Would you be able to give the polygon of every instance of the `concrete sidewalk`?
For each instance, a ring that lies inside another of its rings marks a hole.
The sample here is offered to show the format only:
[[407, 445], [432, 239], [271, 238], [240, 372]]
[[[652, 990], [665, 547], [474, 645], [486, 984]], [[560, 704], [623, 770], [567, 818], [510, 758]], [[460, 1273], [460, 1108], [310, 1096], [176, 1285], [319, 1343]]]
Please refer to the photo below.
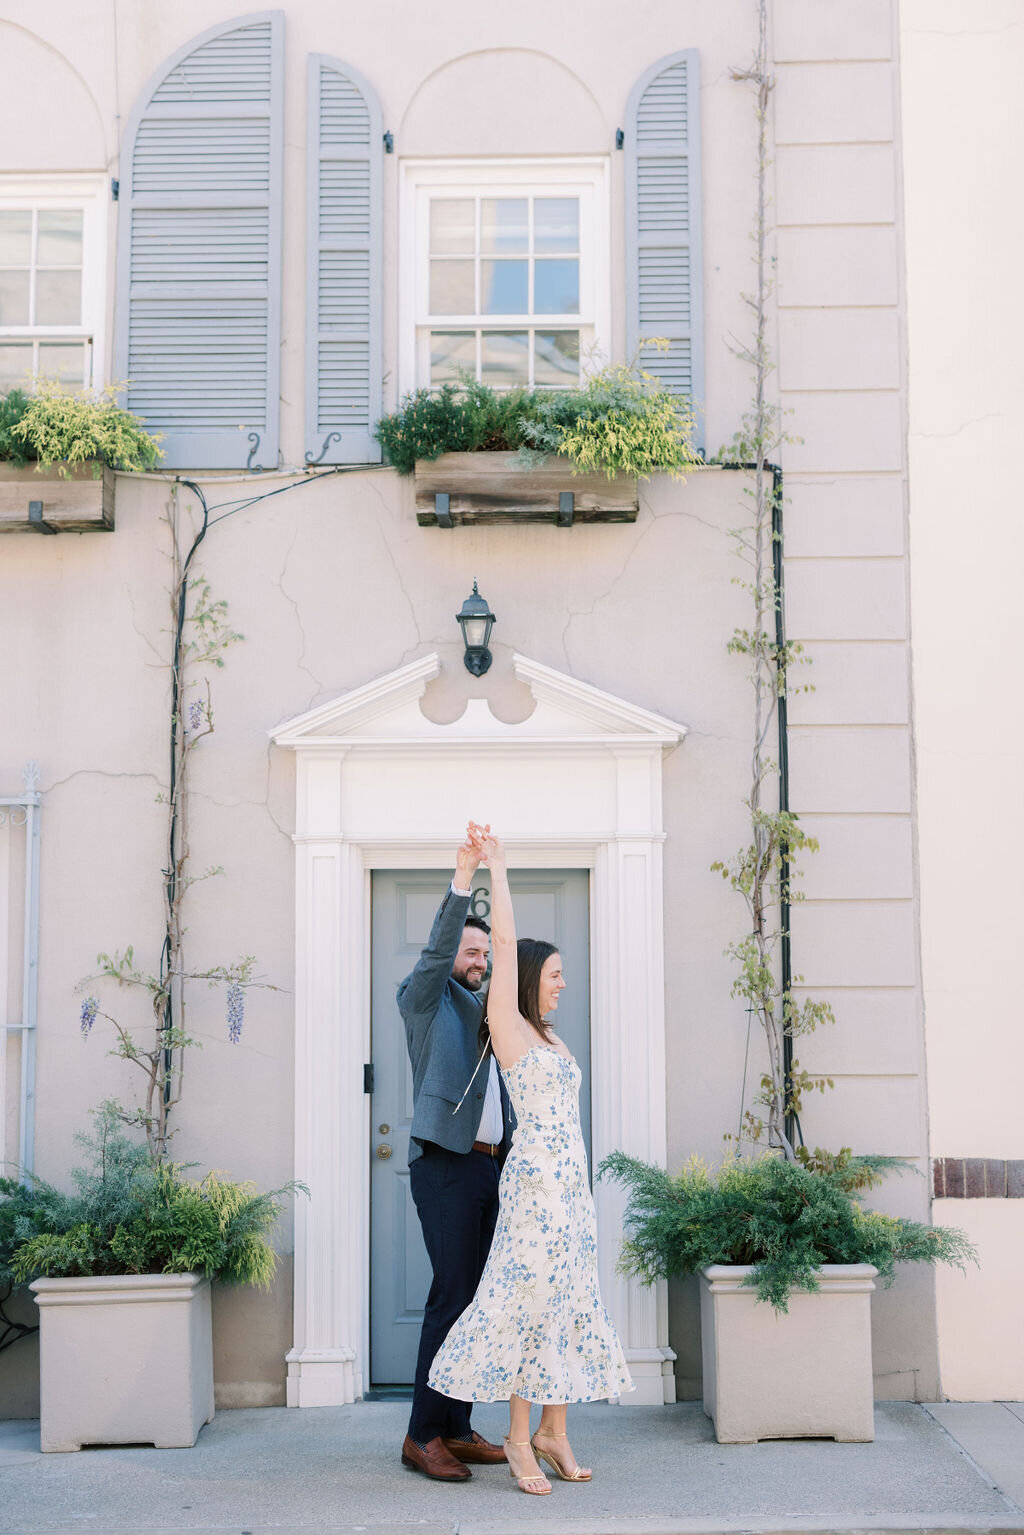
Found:
[[[705, 1532], [1010, 1531], [1024, 1535], [1024, 1408], [1019, 1404], [878, 1404], [874, 1444], [841, 1446], [830, 1441], [776, 1441], [747, 1446], [719, 1446], [698, 1403], [662, 1408], [582, 1407], [572, 1411], [573, 1440], [582, 1460], [596, 1467], [591, 1485], [555, 1483], [552, 1496], [536, 1500], [520, 1493], [503, 1467], [477, 1468], [471, 1483], [452, 1487], [404, 1470], [398, 1461], [408, 1404], [381, 1402], [299, 1412], [276, 1409], [219, 1412], [192, 1450], [114, 1449], [40, 1455], [36, 1423], [0, 1423], [0, 1530], [5, 1535], [137, 1535], [359, 1535], [671, 1535], [701, 1535]], [[507, 1415], [502, 1407], [484, 1407], [473, 1415], [480, 1432], [499, 1440]]]

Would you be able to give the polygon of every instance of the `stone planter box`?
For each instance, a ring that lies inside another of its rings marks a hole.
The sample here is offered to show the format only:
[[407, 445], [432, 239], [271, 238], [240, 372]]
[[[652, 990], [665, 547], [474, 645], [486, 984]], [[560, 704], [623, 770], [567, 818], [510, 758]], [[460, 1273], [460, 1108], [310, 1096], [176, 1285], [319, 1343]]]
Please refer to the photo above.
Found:
[[417, 461], [414, 474], [416, 513], [419, 525], [448, 527], [494, 523], [549, 523], [568, 528], [578, 522], [635, 522], [639, 510], [637, 480], [619, 475], [610, 481], [604, 474], [574, 474], [568, 460], [552, 454], [539, 467], [523, 468], [516, 463], [515, 455], [503, 452], [447, 453], [433, 461]]
[[39, 533], [108, 531], [114, 528], [114, 472], [106, 465], [100, 478], [93, 477], [91, 464], [77, 465], [69, 470], [69, 478], [63, 478], [54, 470], [44, 475], [32, 466], [17, 468], [8, 463], [0, 463], [0, 533], [23, 532]]
[[866, 1442], [874, 1439], [870, 1304], [877, 1269], [864, 1265], [825, 1265], [819, 1270], [820, 1292], [790, 1291], [788, 1314], [779, 1314], [743, 1284], [752, 1268], [721, 1264], [703, 1270], [700, 1280], [704, 1409], [714, 1422], [719, 1443], [746, 1443], [768, 1438], [825, 1437], [844, 1442]]
[[202, 1426], [214, 1415], [213, 1366], [210, 1282], [201, 1276], [186, 1274], [39, 1279], [31, 1285], [39, 1308], [40, 1342], [41, 1450], [70, 1452], [91, 1444], [152, 1444], [158, 1448], [192, 1447]]

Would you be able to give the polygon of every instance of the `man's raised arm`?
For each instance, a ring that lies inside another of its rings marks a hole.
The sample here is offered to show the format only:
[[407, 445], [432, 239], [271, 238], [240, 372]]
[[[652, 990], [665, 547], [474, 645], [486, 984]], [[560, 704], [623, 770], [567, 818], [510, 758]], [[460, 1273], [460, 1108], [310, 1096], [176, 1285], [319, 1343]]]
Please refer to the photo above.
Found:
[[439, 907], [427, 943], [415, 967], [399, 988], [397, 996], [399, 1008], [404, 1016], [418, 1014], [432, 1016], [439, 1006], [460, 944], [471, 895], [471, 880], [479, 864], [479, 853], [467, 842], [458, 848], [454, 878]]

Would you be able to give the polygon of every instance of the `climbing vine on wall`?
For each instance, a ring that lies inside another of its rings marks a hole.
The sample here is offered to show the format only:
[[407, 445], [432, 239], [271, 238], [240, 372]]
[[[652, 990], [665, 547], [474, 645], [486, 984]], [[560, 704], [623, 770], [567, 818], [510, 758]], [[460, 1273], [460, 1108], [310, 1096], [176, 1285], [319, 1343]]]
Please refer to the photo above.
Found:
[[112, 1053], [140, 1068], [144, 1078], [141, 1101], [133, 1108], [118, 1107], [123, 1122], [144, 1128], [151, 1154], [160, 1161], [166, 1157], [171, 1136], [170, 1115], [181, 1099], [186, 1053], [198, 1043], [186, 1027], [189, 987], [198, 983], [224, 990], [228, 1036], [234, 1044], [241, 1040], [247, 987], [266, 984], [255, 979], [255, 958], [249, 955], [203, 968], [192, 968], [186, 956], [188, 893], [197, 883], [224, 874], [216, 865], [193, 872], [190, 788], [194, 755], [216, 730], [210, 675], [225, 666], [225, 653], [243, 637], [232, 629], [226, 600], [215, 597], [208, 580], [194, 569], [194, 559], [210, 523], [204, 501], [199, 528], [189, 540], [179, 485], [173, 486], [167, 513], [171, 547], [169, 776], [167, 789], [157, 797], [166, 810], [163, 866], [160, 872], [163, 912], [163, 932], [157, 967], [148, 971], [136, 961], [134, 945], [97, 956], [98, 974], [79, 984], [82, 991], [99, 979], [147, 997], [153, 1016], [153, 1030], [141, 1041], [115, 1013], [101, 1009], [98, 997], [90, 991], [81, 1004], [80, 1028], [87, 1039], [99, 1017], [111, 1025], [116, 1039]]
[[750, 342], [734, 349], [750, 370], [754, 393], [740, 430], [718, 461], [751, 472], [753, 485], [746, 491], [750, 520], [730, 535], [745, 572], [735, 579], [751, 598], [749, 626], [735, 628], [727, 648], [746, 660], [753, 704], [749, 791], [745, 800], [750, 839], [730, 858], [711, 865], [743, 900], [748, 920], [747, 931], [726, 950], [737, 965], [732, 994], [745, 1004], [750, 1028], [759, 1024], [767, 1049], [767, 1065], [749, 1102], [745, 1073], [736, 1142], [765, 1142], [791, 1160], [815, 1160], [799, 1143], [799, 1114], [805, 1094], [832, 1086], [831, 1080], [803, 1070], [793, 1054], [793, 1040], [834, 1019], [829, 1004], [795, 996], [801, 977], [789, 974], [788, 943], [791, 905], [801, 897], [794, 884], [798, 857], [819, 848], [777, 791], [780, 767], [770, 748], [789, 694], [799, 690], [791, 673], [805, 659], [800, 645], [786, 639], [782, 622], [781, 477], [775, 466], [785, 435], [781, 408], [770, 392], [774, 365], [768, 338], [769, 301], [772, 290], [768, 173], [770, 167], [769, 118], [773, 82], [768, 70], [766, 0], [758, 0], [758, 49], [750, 68], [732, 71], [734, 79], [753, 88], [757, 134], [755, 215], [752, 233], [755, 280], [753, 291], [743, 296], [753, 322]]

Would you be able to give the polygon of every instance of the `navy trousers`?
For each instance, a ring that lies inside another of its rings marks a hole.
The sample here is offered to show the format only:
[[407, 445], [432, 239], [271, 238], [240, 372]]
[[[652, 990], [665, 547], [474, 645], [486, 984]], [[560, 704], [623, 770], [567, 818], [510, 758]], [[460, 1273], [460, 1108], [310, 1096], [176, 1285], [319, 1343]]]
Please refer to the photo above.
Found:
[[431, 1143], [424, 1143], [424, 1153], [410, 1165], [410, 1185], [434, 1275], [426, 1303], [416, 1368], [409, 1436], [423, 1446], [436, 1437], [459, 1437], [469, 1434], [471, 1404], [443, 1396], [426, 1384], [433, 1359], [454, 1322], [472, 1300], [487, 1260], [497, 1220], [500, 1161], [483, 1152], [455, 1153]]

